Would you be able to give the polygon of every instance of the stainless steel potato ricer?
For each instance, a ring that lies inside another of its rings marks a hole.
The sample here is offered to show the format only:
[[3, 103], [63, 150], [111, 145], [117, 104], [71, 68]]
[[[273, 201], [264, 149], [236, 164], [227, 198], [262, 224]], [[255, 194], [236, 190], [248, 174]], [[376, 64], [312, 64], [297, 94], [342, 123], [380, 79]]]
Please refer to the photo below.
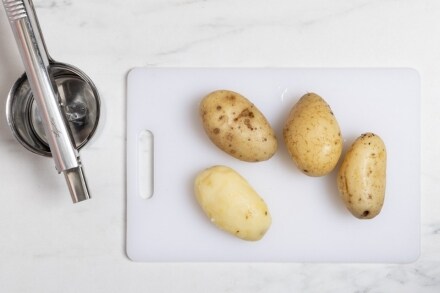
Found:
[[4, 7], [8, 18], [26, 71], [16, 82], [11, 89], [7, 98], [6, 113], [8, 123], [14, 135], [21, 144], [29, 150], [37, 154], [45, 156], [52, 156], [57, 171], [64, 174], [72, 199], [74, 203], [88, 199], [90, 195], [79, 154], [79, 149], [88, 142], [95, 132], [99, 120], [100, 108], [100, 101], [98, 91], [90, 78], [78, 69], [70, 65], [54, 61], [49, 55], [47, 51], [32, 1], [28, 0], [3, 0]]

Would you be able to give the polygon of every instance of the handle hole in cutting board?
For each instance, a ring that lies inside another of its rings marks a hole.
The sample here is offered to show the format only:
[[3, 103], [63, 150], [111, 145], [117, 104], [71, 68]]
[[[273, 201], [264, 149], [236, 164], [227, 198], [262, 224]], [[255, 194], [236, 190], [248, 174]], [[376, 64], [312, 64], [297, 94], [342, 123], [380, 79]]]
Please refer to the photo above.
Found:
[[137, 170], [138, 193], [140, 197], [144, 199], [148, 199], [152, 197], [154, 190], [154, 140], [153, 133], [148, 130], [141, 130], [138, 136], [138, 146], [137, 163], [138, 167]]

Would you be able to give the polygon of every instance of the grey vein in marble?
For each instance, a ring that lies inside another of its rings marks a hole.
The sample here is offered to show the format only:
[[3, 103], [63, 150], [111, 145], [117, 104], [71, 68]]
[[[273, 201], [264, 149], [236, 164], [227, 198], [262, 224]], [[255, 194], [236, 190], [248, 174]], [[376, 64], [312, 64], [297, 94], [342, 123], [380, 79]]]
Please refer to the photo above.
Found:
[[194, 40], [177, 48], [172, 49], [168, 51], [162, 51], [156, 54], [158, 56], [164, 56], [174, 54], [179, 54], [184, 52], [188, 50], [197, 45], [209, 42], [215, 40], [220, 40], [224, 37], [225, 37], [238, 34], [244, 31], [244, 29], [242, 28], [236, 28], [216, 35], [205, 37], [207, 38], [202, 38]]
[[72, 0], [60, 0], [56, 1], [52, 0], [48, 0], [44, 1], [34, 1], [34, 5], [36, 9], [52, 9], [62, 7], [70, 6], [73, 4]]

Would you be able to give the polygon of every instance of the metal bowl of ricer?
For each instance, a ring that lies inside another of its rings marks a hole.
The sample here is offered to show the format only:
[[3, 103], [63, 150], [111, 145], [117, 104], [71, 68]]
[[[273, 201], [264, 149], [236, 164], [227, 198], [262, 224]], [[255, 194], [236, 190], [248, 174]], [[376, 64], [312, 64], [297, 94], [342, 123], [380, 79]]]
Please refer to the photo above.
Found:
[[[83, 147], [95, 133], [98, 124], [100, 113], [100, 103], [99, 94], [95, 86], [90, 78], [80, 70], [70, 65], [52, 61], [50, 67], [58, 89], [60, 101], [77, 150]], [[11, 89], [7, 98], [6, 113], [8, 123], [16, 139], [27, 149], [37, 154], [45, 156], [51, 156], [51, 152], [46, 137], [42, 121], [33, 96], [26, 74], [23, 74], [15, 83]]]

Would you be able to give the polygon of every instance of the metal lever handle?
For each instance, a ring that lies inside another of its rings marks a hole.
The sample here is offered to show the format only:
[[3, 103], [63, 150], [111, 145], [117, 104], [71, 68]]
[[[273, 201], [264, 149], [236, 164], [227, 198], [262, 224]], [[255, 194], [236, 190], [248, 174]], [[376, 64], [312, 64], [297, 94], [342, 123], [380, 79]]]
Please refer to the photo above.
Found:
[[50, 60], [31, 0], [3, 0], [4, 6], [16, 41], [19, 49], [29, 83], [40, 114], [56, 169], [59, 173], [63, 172], [67, 181], [74, 203], [90, 197], [78, 153], [74, 146], [72, 137], [65, 118], [62, 112], [58, 91], [55, 82], [50, 73]]

